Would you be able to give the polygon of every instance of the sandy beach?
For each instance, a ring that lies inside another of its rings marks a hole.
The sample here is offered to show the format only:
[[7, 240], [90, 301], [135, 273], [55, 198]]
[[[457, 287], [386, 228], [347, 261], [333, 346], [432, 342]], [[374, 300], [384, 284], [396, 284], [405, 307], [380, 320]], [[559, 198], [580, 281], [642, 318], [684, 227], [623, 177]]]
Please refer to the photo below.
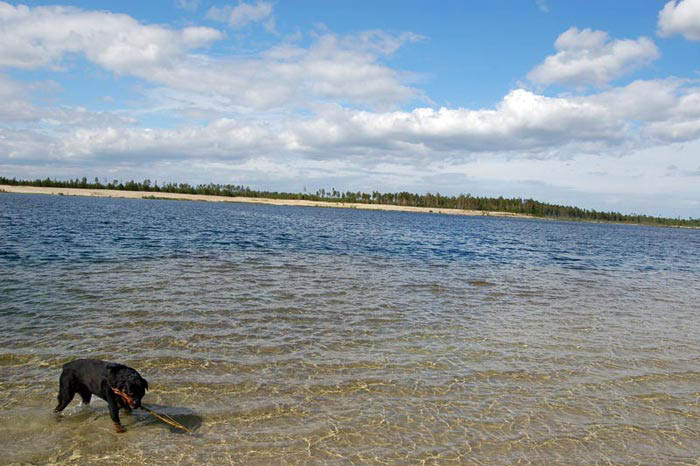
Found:
[[534, 218], [528, 215], [505, 212], [490, 212], [444, 208], [430, 208], [376, 204], [369, 204], [300, 200], [274, 199], [260, 198], [181, 194], [177, 193], [91, 189], [64, 188], [0, 185], [0, 192], [32, 194], [40, 194], [93, 197], [137, 198], [151, 198], [215, 202], [227, 202], [250, 203], [273, 205], [313, 207], [340, 208], [428, 213], [434, 213], [452, 215], [485, 216], [527, 218]]

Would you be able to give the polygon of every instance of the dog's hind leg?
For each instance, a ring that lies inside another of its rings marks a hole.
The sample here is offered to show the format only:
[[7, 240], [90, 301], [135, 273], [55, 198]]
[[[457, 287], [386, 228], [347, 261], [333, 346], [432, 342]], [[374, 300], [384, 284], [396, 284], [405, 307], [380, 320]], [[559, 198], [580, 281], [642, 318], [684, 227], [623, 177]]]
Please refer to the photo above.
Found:
[[71, 374], [63, 372], [60, 377], [58, 398], [58, 403], [53, 412], [59, 412], [63, 411], [72, 400], [76, 392], [74, 386], [73, 382], [73, 378]]

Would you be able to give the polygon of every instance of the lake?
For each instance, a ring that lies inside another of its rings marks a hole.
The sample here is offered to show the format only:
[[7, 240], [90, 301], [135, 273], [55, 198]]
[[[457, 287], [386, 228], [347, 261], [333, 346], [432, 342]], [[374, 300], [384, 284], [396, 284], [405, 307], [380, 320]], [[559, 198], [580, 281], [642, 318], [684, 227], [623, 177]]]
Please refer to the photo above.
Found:
[[[700, 284], [700, 231], [639, 226], [264, 205], [8, 194], [0, 197], [0, 463], [51, 464], [489, 464], [696, 463], [700, 457]], [[121, 419], [128, 433], [115, 434], [105, 401], [97, 399], [83, 407], [76, 398], [60, 416], [53, 414], [62, 364], [82, 356], [127, 363], [150, 381], [144, 404], [193, 428], [193, 435], [179, 433], [141, 410]]]

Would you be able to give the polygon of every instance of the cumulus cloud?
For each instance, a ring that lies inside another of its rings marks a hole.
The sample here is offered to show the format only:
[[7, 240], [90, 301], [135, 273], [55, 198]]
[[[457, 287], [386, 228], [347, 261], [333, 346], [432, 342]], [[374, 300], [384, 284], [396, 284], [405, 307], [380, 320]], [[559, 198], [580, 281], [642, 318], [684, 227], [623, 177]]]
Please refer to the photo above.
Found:
[[528, 78], [535, 83], [547, 85], [556, 83], [576, 87], [584, 87], [592, 85], [600, 87], [629, 72], [647, 64], [658, 58], [660, 54], [655, 44], [649, 38], [641, 37], [635, 40], [627, 39], [611, 39], [606, 32], [572, 27], [560, 35], [555, 42], [556, 54], [548, 57], [528, 74]]
[[455, 154], [461, 153], [514, 151], [525, 157], [536, 156], [537, 151], [578, 142], [611, 143], [624, 139], [624, 121], [612, 119], [604, 105], [582, 100], [544, 97], [522, 89], [511, 91], [494, 109], [447, 109], [418, 108], [410, 112], [395, 112], [377, 113], [336, 108], [322, 114], [321, 118], [295, 123], [290, 137], [298, 147], [312, 149], [316, 148], [346, 146], [379, 147], [400, 153], [409, 148], [417, 153], [446, 151]]
[[167, 66], [183, 55], [186, 51], [204, 46], [223, 37], [222, 33], [214, 29], [202, 27], [190, 27], [179, 30], [153, 25], [144, 25], [127, 15], [93, 11], [84, 11], [76, 8], [56, 6], [30, 8], [23, 5], [13, 6], [0, 1], [0, 41], [3, 45], [0, 49], [0, 66], [29, 69], [45, 66], [59, 67], [62, 58], [68, 53], [82, 53], [91, 61], [109, 70], [121, 73], [129, 73], [134, 69], [141, 69], [157, 66]]
[[[561, 159], [576, 154], [603, 154], [622, 153], [635, 148], [700, 139], [700, 89], [691, 82], [669, 79], [650, 81], [636, 81], [626, 86], [591, 95], [548, 97], [523, 89], [512, 90], [495, 107], [482, 109], [454, 108], [417, 108], [411, 111], [373, 111], [353, 109], [334, 104], [321, 105], [310, 115], [283, 114], [251, 118], [221, 117], [202, 125], [188, 125], [175, 129], [145, 129], [118, 119], [116, 115], [91, 113], [83, 109], [34, 109], [32, 115], [45, 123], [52, 119], [51, 131], [42, 133], [51, 139], [41, 147], [49, 147], [48, 154], [63, 154], [68, 158], [97, 158], [108, 156], [162, 158], [193, 158], [234, 161], [254, 157], [304, 157], [316, 160], [340, 160], [350, 156], [372, 166], [387, 161], [418, 164], [427, 157], [432, 160], [468, 160], [479, 154], [504, 154], [517, 159]], [[225, 103], [215, 100], [208, 103], [225, 115]], [[20, 157], [22, 144], [13, 144], [14, 157]], [[27, 145], [27, 157], [34, 156], [37, 145]], [[13, 133], [2, 135], [6, 144], [18, 135]], [[188, 100], [188, 95], [178, 95], [179, 100]]]
[[190, 27], [175, 29], [154, 25], [144, 25], [126, 15], [81, 10], [75, 8], [14, 6], [0, 2], [0, 66], [30, 69], [45, 67], [60, 67], [65, 56], [71, 54], [82, 54], [90, 61], [112, 72], [132, 75], [153, 83], [164, 85], [177, 90], [226, 96], [229, 105], [257, 110], [283, 106], [305, 105], [326, 99], [337, 99], [344, 103], [377, 107], [388, 107], [421, 96], [417, 90], [407, 85], [403, 74], [380, 63], [378, 59], [392, 53], [405, 43], [420, 40], [420, 36], [408, 33], [392, 35], [377, 31], [362, 32], [354, 36], [339, 37], [330, 33], [318, 35], [310, 46], [279, 45], [252, 57], [248, 55], [208, 56], [196, 53], [198, 49], [222, 38], [223, 34], [215, 29], [204, 27]]
[[[103, 126], [77, 127], [68, 126], [74, 115], [55, 113], [66, 125], [62, 134], [52, 143], [53, 153], [64, 153], [67, 157], [98, 156], [102, 154], [149, 154], [154, 157], [178, 157], [183, 156], [230, 159], [253, 156], [295, 154], [320, 159], [354, 156], [375, 161], [429, 157], [436, 158], [468, 158], [477, 153], [509, 153], [511, 157], [540, 159], [563, 157], [572, 147], [578, 153], [606, 151], [631, 145], [647, 145], [655, 141], [684, 141], [700, 137], [696, 132], [700, 125], [700, 89], [689, 87], [678, 81], [634, 82], [626, 87], [588, 96], [574, 97], [547, 97], [522, 89], [511, 91], [496, 107], [485, 109], [418, 108], [411, 111], [376, 112], [350, 109], [335, 105], [320, 107], [315, 115], [304, 117], [290, 115], [272, 120], [220, 118], [202, 126], [189, 126], [171, 130], [130, 127], [103, 119]], [[648, 94], [658, 95], [657, 99], [643, 99]]]
[[658, 32], [660, 36], [666, 37], [679, 34], [683, 36], [687, 39], [696, 41], [700, 40], [700, 0], [670, 0], [659, 13], [658, 20]]
[[636, 121], [654, 121], [668, 118], [678, 110], [680, 94], [684, 88], [683, 81], [672, 79], [665, 80], [643, 80], [635, 81], [623, 87], [619, 87], [585, 97], [578, 97], [604, 107], [608, 113], [615, 118]]
[[264, 1], [259, 1], [254, 4], [242, 2], [235, 6], [228, 5], [220, 8], [216, 7], [210, 8], [206, 13], [207, 18], [215, 21], [226, 22], [234, 29], [239, 29], [249, 24], [263, 21], [271, 17], [273, 9], [272, 3]]
[[646, 129], [646, 134], [662, 142], [684, 142], [696, 140], [700, 137], [700, 119], [691, 121], [661, 121], [651, 123]]
[[323, 101], [339, 101], [347, 104], [381, 108], [394, 106], [398, 103], [422, 97], [418, 91], [404, 83], [404, 78], [399, 72], [379, 63], [377, 51], [369, 51], [361, 44], [353, 44], [332, 34], [321, 35], [309, 48], [286, 45], [274, 47], [255, 57], [236, 57], [214, 58], [202, 56], [190, 56], [171, 67], [160, 67], [149, 70], [146, 79], [175, 89], [208, 95], [213, 93], [226, 97], [230, 106], [253, 110], [267, 110], [284, 106], [308, 107]]
[[612, 89], [609, 91], [587, 97], [586, 99], [605, 106], [612, 117], [630, 122], [631, 127], [637, 127], [642, 144], [654, 145], [660, 143], [684, 142], [700, 138], [700, 89], [694, 82], [677, 79], [663, 79], [665, 80], [635, 81], [624, 87]]
[[[187, 127], [170, 130], [107, 125], [97, 128], [82, 126], [75, 128], [67, 128], [59, 134], [36, 130], [26, 131], [19, 131], [0, 128], [0, 150], [15, 159], [58, 158], [69, 160], [95, 160], [117, 157], [121, 159], [143, 160], [216, 159], [226, 159], [230, 161], [249, 157], [251, 149], [257, 155], [261, 155], [264, 151], [284, 147], [284, 137], [263, 124], [247, 124], [227, 119], [220, 119], [202, 127]], [[41, 135], [42, 144], [25, 144], [35, 135]]]

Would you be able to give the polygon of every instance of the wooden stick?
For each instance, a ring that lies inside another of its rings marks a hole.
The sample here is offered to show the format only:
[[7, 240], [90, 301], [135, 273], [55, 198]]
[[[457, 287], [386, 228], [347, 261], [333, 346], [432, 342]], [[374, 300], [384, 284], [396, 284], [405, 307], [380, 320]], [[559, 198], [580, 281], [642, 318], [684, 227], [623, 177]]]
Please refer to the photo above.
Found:
[[131, 408], [135, 406], [134, 400], [128, 395], [122, 391], [116, 388], [112, 388], [113, 392], [123, 399], [129, 408]]
[[192, 432], [190, 429], [176, 421], [172, 418], [166, 414], [158, 413], [143, 405], [140, 406], [140, 407], [158, 419], [167, 424], [185, 431], [191, 434]]

